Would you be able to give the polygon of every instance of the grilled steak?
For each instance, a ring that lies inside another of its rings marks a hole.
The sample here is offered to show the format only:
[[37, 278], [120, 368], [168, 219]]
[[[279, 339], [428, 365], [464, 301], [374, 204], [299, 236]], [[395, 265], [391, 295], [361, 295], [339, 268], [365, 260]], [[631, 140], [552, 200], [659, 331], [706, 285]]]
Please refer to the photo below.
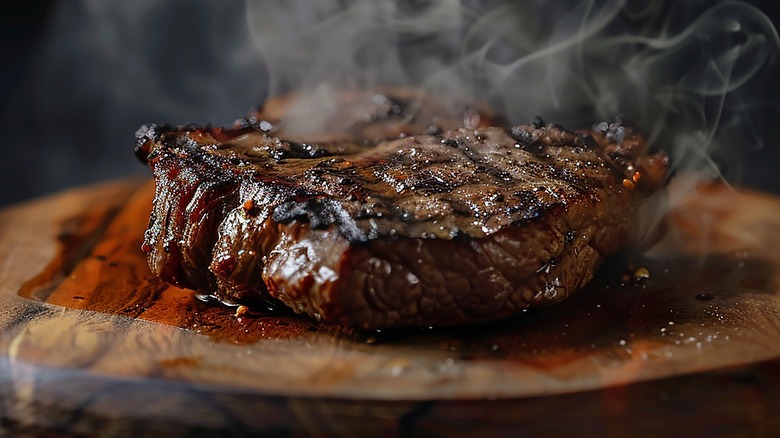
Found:
[[137, 155], [151, 166], [156, 182], [155, 201], [144, 243], [151, 269], [164, 280], [231, 303], [283, 303], [295, 311], [323, 321], [364, 328], [452, 325], [507, 317], [528, 307], [560, 302], [588, 282], [605, 257], [631, 242], [635, 212], [642, 198], [657, 188], [663, 179], [667, 161], [664, 155], [645, 156], [644, 139], [619, 123], [596, 125], [593, 131], [574, 133], [538, 120], [534, 124], [512, 127], [464, 128], [379, 142], [370, 148], [332, 148], [283, 140], [250, 122], [233, 128], [179, 127], [145, 127], [138, 131]]

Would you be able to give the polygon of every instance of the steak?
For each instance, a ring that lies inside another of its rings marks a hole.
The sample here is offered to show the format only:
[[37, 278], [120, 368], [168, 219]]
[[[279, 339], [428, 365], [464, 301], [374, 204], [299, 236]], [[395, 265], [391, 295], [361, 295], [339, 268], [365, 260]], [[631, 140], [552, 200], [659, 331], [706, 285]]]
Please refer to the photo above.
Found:
[[138, 131], [137, 155], [151, 166], [156, 183], [155, 201], [143, 247], [153, 272], [168, 282], [229, 303], [257, 306], [281, 304], [320, 321], [368, 329], [425, 326], [446, 326], [505, 318], [528, 308], [560, 302], [590, 281], [605, 257], [632, 242], [639, 203], [663, 183], [668, 158], [662, 154], [647, 156], [644, 138], [621, 122], [596, 124], [591, 131], [572, 132], [540, 120], [513, 128], [472, 126], [382, 141], [386, 133], [374, 134], [370, 147], [336, 138], [319, 144], [284, 140], [255, 117], [230, 128], [146, 126]]

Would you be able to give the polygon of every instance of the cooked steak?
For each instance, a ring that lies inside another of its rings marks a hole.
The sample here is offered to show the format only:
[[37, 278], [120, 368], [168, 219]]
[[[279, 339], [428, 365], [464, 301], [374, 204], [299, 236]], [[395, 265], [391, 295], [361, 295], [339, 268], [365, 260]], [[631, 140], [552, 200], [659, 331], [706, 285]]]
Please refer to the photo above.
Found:
[[145, 127], [138, 131], [137, 154], [151, 165], [156, 182], [156, 195], [144, 246], [152, 271], [168, 282], [190, 288], [228, 303], [283, 303], [295, 311], [323, 321], [364, 328], [453, 325], [508, 317], [530, 306], [548, 305], [564, 299], [590, 281], [603, 259], [631, 241], [635, 213], [641, 200], [661, 184], [667, 163], [665, 155], [646, 156], [644, 139], [618, 122], [599, 124], [591, 131], [574, 133], [539, 120], [532, 124], [513, 127], [464, 128], [379, 142], [374, 147], [342, 151], [284, 140], [252, 124], [230, 128], [184, 127]]

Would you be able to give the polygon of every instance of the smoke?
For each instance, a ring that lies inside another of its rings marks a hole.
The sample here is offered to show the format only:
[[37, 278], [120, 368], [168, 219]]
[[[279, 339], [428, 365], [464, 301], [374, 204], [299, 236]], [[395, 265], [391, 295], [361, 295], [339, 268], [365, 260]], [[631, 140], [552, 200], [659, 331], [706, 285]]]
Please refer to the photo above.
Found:
[[621, 114], [649, 135], [653, 146], [671, 151], [676, 169], [715, 175], [725, 171], [730, 180], [738, 180], [736, 160], [747, 151], [764, 151], [780, 94], [774, 83], [778, 64], [778, 34], [767, 16], [749, 3], [711, 0], [636, 2], [619, 1], [479, 1], [473, 0], [325, 1], [193, 0], [116, 2], [85, 0], [57, 3], [50, 27], [33, 59], [26, 82], [6, 108], [2, 130], [10, 158], [3, 163], [3, 178], [18, 187], [11, 196], [23, 196], [70, 184], [107, 179], [133, 171], [146, 171], [131, 159], [132, 134], [139, 125], [151, 122], [228, 124], [270, 96], [297, 90], [303, 97], [296, 112], [305, 123], [311, 99], [327, 100], [336, 89], [369, 89], [376, 86], [413, 86], [449, 96], [488, 101], [514, 123], [531, 121], [537, 115], [576, 130]]
[[718, 163], [732, 160], [741, 147], [763, 148], [762, 118], [773, 101], [764, 92], [776, 67], [779, 46], [777, 32], [766, 15], [750, 4], [734, 2], [640, 2], [613, 1], [557, 2], [481, 2], [462, 0], [441, 0], [406, 2], [323, 1], [315, 5], [303, 0], [280, 3], [248, 1], [247, 20], [254, 41], [269, 69], [271, 95], [294, 90], [302, 92], [304, 108], [310, 103], [305, 96], [317, 96], [323, 89], [342, 88], [368, 89], [378, 85], [410, 85], [451, 96], [488, 101], [515, 123], [526, 122], [538, 115], [576, 129], [623, 114], [649, 136], [650, 143], [671, 151], [675, 168], [715, 175], [722, 171]]

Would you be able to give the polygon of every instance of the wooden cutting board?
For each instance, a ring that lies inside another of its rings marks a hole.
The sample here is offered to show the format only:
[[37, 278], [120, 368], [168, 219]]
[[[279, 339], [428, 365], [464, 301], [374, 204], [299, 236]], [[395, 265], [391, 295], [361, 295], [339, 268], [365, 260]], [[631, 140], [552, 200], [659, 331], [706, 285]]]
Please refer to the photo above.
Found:
[[[676, 180], [671, 189], [671, 211], [667, 236], [644, 256], [626, 256], [606, 267], [594, 283], [561, 305], [531, 311], [495, 325], [369, 333], [319, 324], [289, 313], [235, 315], [235, 310], [200, 302], [188, 291], [167, 286], [152, 277], [139, 250], [153, 192], [150, 182], [125, 180], [75, 190], [5, 209], [0, 215], [0, 426], [12, 432], [69, 434], [203, 432], [213, 431], [345, 434], [360, 431], [440, 433], [460, 432], [475, 425], [498, 431], [522, 429], [532, 433], [620, 434], [625, 426], [658, 433], [687, 430], [726, 433], [749, 427], [767, 431], [780, 426], [780, 305], [780, 200], [767, 195], [733, 190], [721, 184], [696, 185]], [[651, 278], [636, 281], [632, 273], [646, 268]]]

